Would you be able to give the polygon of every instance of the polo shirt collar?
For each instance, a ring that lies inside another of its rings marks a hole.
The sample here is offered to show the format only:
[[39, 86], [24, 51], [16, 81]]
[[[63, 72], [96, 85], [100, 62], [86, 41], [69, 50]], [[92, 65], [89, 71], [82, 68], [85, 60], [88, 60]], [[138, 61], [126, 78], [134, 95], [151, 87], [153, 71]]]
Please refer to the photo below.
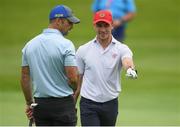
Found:
[[119, 43], [112, 35], [112, 43], [114, 44]]
[[[111, 43], [114, 44], [118, 43], [118, 42], [112, 35], [112, 39]], [[97, 40], [97, 35], [93, 40], [94, 44], [95, 43], [99, 42]]]
[[47, 28], [43, 30], [43, 33], [53, 33], [62, 35], [62, 34], [59, 30], [51, 28]]

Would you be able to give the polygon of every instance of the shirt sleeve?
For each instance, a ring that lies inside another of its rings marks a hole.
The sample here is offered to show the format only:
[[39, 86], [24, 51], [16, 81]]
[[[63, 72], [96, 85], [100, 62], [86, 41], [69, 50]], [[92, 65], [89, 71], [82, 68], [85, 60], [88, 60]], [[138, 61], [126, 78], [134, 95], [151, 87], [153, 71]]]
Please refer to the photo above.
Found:
[[26, 49], [25, 46], [22, 50], [22, 62], [21, 66], [29, 66], [26, 53]]
[[81, 48], [79, 48], [76, 53], [76, 59], [79, 73], [82, 74], [84, 73], [85, 64], [84, 63], [83, 58], [82, 54], [83, 55], [81, 50], [79, 49]]
[[136, 8], [134, 0], [127, 0], [126, 6], [127, 10], [127, 12], [136, 12]]
[[92, 4], [91, 8], [93, 12], [97, 12], [99, 9], [99, 2], [101, 1], [95, 0], [94, 0]]
[[72, 41], [71, 44], [70, 42], [65, 51], [65, 55], [64, 58], [65, 56], [64, 62], [64, 66], [77, 66], [75, 56], [75, 48], [73, 44], [72, 45]]
[[120, 51], [122, 51], [121, 54], [121, 60], [122, 60], [127, 57], [132, 59], [133, 54], [131, 50], [130, 51], [129, 47], [123, 44], [122, 50]]

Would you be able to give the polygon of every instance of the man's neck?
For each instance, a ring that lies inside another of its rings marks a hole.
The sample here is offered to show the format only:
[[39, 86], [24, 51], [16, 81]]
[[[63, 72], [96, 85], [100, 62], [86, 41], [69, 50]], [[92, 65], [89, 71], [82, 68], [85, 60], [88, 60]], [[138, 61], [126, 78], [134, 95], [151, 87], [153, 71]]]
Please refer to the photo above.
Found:
[[50, 24], [49, 23], [48, 28], [57, 29], [58, 29], [57, 25], [55, 24]]
[[55, 29], [62, 33], [63, 37], [64, 36], [67, 34], [63, 32], [62, 28], [60, 28], [55, 24], [50, 24], [49, 23], [48, 28]]
[[97, 38], [98, 41], [103, 48], [104, 49], [106, 49], [111, 42], [112, 41], [112, 37], [107, 38], [109, 39], [101, 39]]

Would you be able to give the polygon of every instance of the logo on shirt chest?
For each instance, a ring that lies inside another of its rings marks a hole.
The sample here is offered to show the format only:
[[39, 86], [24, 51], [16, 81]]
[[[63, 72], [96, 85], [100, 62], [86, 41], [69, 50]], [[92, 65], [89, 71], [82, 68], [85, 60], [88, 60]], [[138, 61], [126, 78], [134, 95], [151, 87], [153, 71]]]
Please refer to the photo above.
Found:
[[113, 53], [112, 56], [113, 59], [115, 59], [118, 55], [119, 54]]

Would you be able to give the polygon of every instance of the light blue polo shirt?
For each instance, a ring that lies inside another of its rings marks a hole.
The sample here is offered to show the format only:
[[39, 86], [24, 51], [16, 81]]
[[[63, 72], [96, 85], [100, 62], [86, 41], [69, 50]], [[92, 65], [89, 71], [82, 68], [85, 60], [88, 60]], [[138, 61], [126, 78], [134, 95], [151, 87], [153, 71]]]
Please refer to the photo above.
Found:
[[92, 100], [96, 102], [106, 102], [118, 97], [119, 94], [121, 90], [120, 74], [122, 67], [122, 61], [124, 58], [128, 58], [132, 59], [133, 54], [132, 52], [127, 45], [121, 43], [116, 40], [112, 37], [112, 41], [106, 49], [103, 49], [99, 42], [96, 39], [96, 38], [83, 45], [79, 47], [76, 53], [76, 57], [78, 68], [80, 74], [83, 75], [83, 78], [80, 95], [88, 99]]
[[33, 93], [34, 97], [64, 97], [73, 94], [73, 90], [70, 87], [67, 81], [68, 80], [65, 74], [65, 71], [64, 66], [76, 66], [75, 55], [75, 49], [73, 43], [69, 40], [63, 37], [63, 36], [58, 30], [54, 29], [48, 29], [50, 28], [46, 29], [42, 32], [42, 33], [31, 40], [26, 44], [22, 51], [22, 66], [29, 66], [30, 70], [30, 76], [32, 81], [33, 87]]
[[92, 8], [93, 12], [99, 11], [100, 10], [104, 10], [108, 9], [111, 10], [113, 17], [113, 19], [119, 19], [125, 15], [126, 15], [127, 12], [135, 12], [136, 10], [136, 9], [135, 5], [134, 0], [94, 0], [93, 5], [92, 3]]

